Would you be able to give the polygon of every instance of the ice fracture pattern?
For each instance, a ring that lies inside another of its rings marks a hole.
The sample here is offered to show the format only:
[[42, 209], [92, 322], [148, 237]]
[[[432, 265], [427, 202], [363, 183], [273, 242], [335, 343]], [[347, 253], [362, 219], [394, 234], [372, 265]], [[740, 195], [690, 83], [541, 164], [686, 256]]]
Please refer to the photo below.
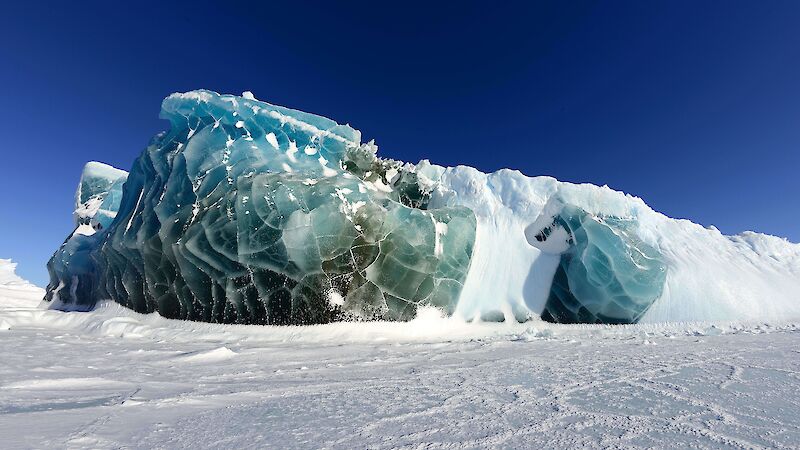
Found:
[[[378, 157], [374, 142], [362, 143], [359, 131], [326, 118], [265, 103], [247, 93], [234, 97], [203, 90], [171, 95], [164, 100], [160, 116], [171, 123], [170, 129], [155, 136], [128, 173], [93, 161], [86, 166], [76, 196], [76, 229], [48, 263], [51, 279], [45, 298], [57, 309], [90, 310], [100, 300], [112, 300], [141, 313], [157, 312], [168, 318], [243, 324], [307, 324], [346, 320], [409, 320], [420, 306], [435, 306], [452, 315], [457, 309], [465, 284], [478, 285], [488, 271], [508, 270], [510, 254], [526, 253], [527, 262], [511, 269], [522, 274], [560, 258], [555, 274], [540, 275], [550, 293], [543, 309], [530, 308], [525, 314], [559, 322], [635, 323], [662, 294], [668, 268], [658, 248], [639, 238], [637, 219], [593, 214], [568, 202], [521, 247], [486, 252], [486, 246], [521, 233], [513, 227], [490, 229], [503, 222], [475, 177], [460, 168], [448, 169], [424, 161], [415, 165]], [[502, 201], [514, 211], [527, 204], [532, 215], [536, 199], [552, 195], [551, 183], [540, 184], [542, 192], [508, 196], [522, 185], [514, 174], [501, 178], [514, 189], [497, 188]], [[474, 264], [481, 228], [486, 240], [478, 258], [494, 258]], [[520, 294], [529, 306], [541, 287], [535, 286]]]
[[165, 317], [215, 322], [255, 324], [291, 324], [322, 323], [344, 319], [406, 319], [414, 317], [417, 305], [434, 305], [452, 311], [467, 273], [475, 235], [475, 216], [467, 207], [451, 207], [427, 210], [425, 189], [417, 184], [414, 172], [401, 162], [377, 159], [373, 143], [360, 143], [360, 132], [325, 118], [264, 103], [249, 97], [221, 96], [205, 90], [173, 95], [163, 101], [161, 117], [170, 120], [171, 130], [156, 136], [134, 165], [120, 197], [120, 184], [83, 176], [78, 201], [82, 204], [91, 197], [115, 201], [81, 215], [82, 223], [99, 222], [92, 233], [75, 232], [49, 262], [51, 281], [46, 298], [64, 309], [91, 309], [97, 300], [112, 299], [138, 312], [158, 312]]

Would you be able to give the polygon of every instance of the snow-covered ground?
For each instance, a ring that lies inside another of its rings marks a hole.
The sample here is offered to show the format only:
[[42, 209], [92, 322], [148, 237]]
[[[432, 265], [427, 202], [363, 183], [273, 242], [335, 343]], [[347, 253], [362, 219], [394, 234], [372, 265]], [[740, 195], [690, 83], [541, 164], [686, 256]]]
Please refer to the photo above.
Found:
[[43, 291], [16, 278], [4, 259], [0, 270], [0, 448], [395, 448], [685, 447], [714, 448], [797, 448], [800, 436], [800, 323], [745, 324], [715, 323], [621, 326], [566, 326], [535, 322], [520, 324], [462, 323], [429, 310], [410, 323], [349, 323], [302, 327], [250, 327], [183, 322], [137, 314], [113, 304], [105, 304], [92, 313], [67, 313], [37, 308]]

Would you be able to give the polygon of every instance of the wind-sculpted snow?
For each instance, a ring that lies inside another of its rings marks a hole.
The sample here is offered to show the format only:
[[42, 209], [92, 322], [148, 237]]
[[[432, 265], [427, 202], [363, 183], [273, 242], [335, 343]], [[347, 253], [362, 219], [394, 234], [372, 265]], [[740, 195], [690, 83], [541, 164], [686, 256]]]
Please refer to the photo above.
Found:
[[51, 279], [46, 297], [58, 309], [91, 309], [100, 300], [110, 299], [139, 312], [157, 312], [166, 317], [225, 323], [283, 324], [320, 323], [348, 319], [410, 320], [419, 306], [433, 306], [462, 319], [526, 320], [534, 316], [557, 322], [625, 323], [679, 320], [732, 320], [800, 317], [800, 246], [777, 238], [748, 233], [731, 238], [687, 221], [670, 219], [650, 209], [641, 200], [604, 187], [563, 183], [549, 177], [530, 177], [505, 169], [488, 175], [464, 166], [445, 168], [423, 161], [415, 165], [379, 158], [374, 143], [362, 143], [359, 131], [326, 118], [264, 103], [246, 93], [241, 97], [197, 91], [167, 97], [160, 116], [170, 121], [170, 129], [156, 136], [136, 161], [126, 181], [124, 172], [90, 163], [82, 178], [76, 211], [79, 226], [48, 263]]
[[15, 272], [17, 264], [9, 259], [4, 259], [0, 258], [0, 288], [16, 290], [39, 290], [41, 289], [18, 276]]
[[[800, 438], [800, 392], [797, 388], [799, 372], [800, 322], [643, 324], [627, 326], [549, 324], [535, 320], [525, 323], [467, 323], [423, 306], [415, 319], [407, 322], [336, 323], [308, 326], [245, 326], [169, 320], [154, 314], [139, 314], [109, 301], [86, 313], [70, 314], [37, 308], [39, 290], [20, 290], [8, 262], [0, 258], [0, 428], [3, 449], [58, 448], [329, 448], [749, 448], [796, 449]], [[4, 274], [14, 279], [9, 290]]]
[[87, 309], [106, 297], [142, 313], [156, 311], [167, 317], [207, 321], [264, 324], [322, 323], [345, 318], [410, 319], [419, 305], [432, 305], [453, 311], [468, 269], [474, 241], [475, 217], [468, 208], [454, 206], [425, 211], [426, 191], [401, 163], [377, 159], [373, 143], [360, 144], [360, 132], [324, 118], [247, 99], [200, 91], [170, 96], [163, 103], [162, 116], [171, 122], [170, 130], [157, 136], [136, 162], [128, 178], [116, 218], [106, 231], [90, 236], [73, 235], [51, 260], [51, 282], [47, 295], [60, 307]]
[[[467, 206], [475, 212], [478, 222], [476, 243], [468, 275], [455, 314], [463, 318], [490, 317], [523, 318], [527, 315], [545, 315], [555, 275], [562, 263], [562, 252], [566, 251], [567, 234], [544, 245], [534, 238], [537, 233], [552, 223], [563, 207], [577, 208], [608, 225], [615, 221], [623, 221], [625, 238], [620, 241], [640, 250], [646, 257], [648, 270], [636, 271], [631, 281], [643, 276], [659, 281], [658, 271], [659, 259], [667, 269], [662, 290], [652, 287], [627, 291], [659, 295], [639, 318], [640, 322], [732, 320], [782, 320], [800, 318], [800, 246], [777, 237], [748, 232], [735, 236], [724, 236], [714, 227], [706, 228], [688, 221], [671, 219], [652, 210], [641, 199], [607, 188], [587, 184], [579, 185], [560, 182], [550, 177], [527, 177], [519, 172], [505, 169], [491, 174], [484, 174], [471, 167], [438, 168], [420, 163], [418, 170], [437, 180], [430, 199], [431, 206], [456, 205]], [[617, 264], [634, 258], [615, 251], [623, 260], [614, 262], [615, 278], [622, 275]], [[653, 258], [652, 249], [661, 257]]]

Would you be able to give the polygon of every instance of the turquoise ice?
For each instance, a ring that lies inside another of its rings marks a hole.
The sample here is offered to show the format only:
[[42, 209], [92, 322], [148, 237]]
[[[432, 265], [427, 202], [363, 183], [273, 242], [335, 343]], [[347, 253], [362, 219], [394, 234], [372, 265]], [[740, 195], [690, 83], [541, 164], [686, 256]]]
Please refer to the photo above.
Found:
[[[636, 323], [661, 294], [666, 280], [667, 269], [659, 251], [638, 238], [634, 232], [635, 220], [608, 216], [604, 217], [590, 214], [574, 206], [564, 206], [549, 226], [543, 228], [535, 237], [541, 247], [561, 251], [560, 263], [556, 271], [542, 318], [546, 320], [564, 323]], [[561, 240], [555, 243], [547, 241]]]
[[[51, 259], [51, 282], [47, 296], [63, 308], [89, 309], [100, 299], [111, 299], [140, 312], [158, 312], [166, 317], [216, 322], [268, 324], [319, 323], [345, 319], [413, 319], [418, 305], [433, 305], [452, 312], [469, 267], [476, 227], [474, 213], [463, 207], [426, 210], [426, 187], [417, 185], [413, 171], [399, 162], [377, 159], [373, 143], [360, 143], [360, 132], [325, 118], [264, 103], [250, 98], [219, 95], [205, 90], [172, 95], [163, 101], [161, 117], [169, 120], [172, 128], [156, 137], [137, 160], [123, 187], [120, 205], [112, 220], [93, 236], [73, 235]], [[118, 185], [87, 182], [81, 182], [81, 196], [102, 192], [105, 199], [117, 199]]]
[[[128, 173], [97, 163], [87, 163], [76, 197], [76, 229], [48, 262], [51, 279], [46, 296], [55, 308], [88, 310], [101, 300], [112, 300], [142, 313], [157, 312], [165, 317], [212, 322], [252, 324], [307, 324], [346, 320], [409, 320], [421, 306], [434, 306], [449, 314], [457, 310], [465, 285], [481, 287], [479, 303], [490, 303], [503, 286], [487, 286], [481, 280], [510, 280], [518, 285], [527, 276], [522, 294], [543, 297], [550, 291], [541, 317], [558, 322], [632, 323], [638, 321], [664, 290], [667, 268], [659, 249], [640, 240], [636, 219], [592, 214], [566, 201], [548, 226], [536, 230], [539, 241], [526, 242], [518, 225], [558, 191], [549, 180], [534, 181], [507, 171], [487, 182], [467, 169], [457, 168], [446, 183], [442, 177], [449, 170], [426, 162], [414, 165], [378, 157], [374, 142], [362, 143], [359, 131], [330, 119], [261, 102], [248, 95], [230, 97], [205, 90], [167, 96], [162, 105], [161, 117], [170, 121], [170, 129], [155, 136]], [[514, 297], [513, 316], [524, 317], [534, 310], [535, 299]], [[517, 267], [509, 263], [512, 254], [528, 262]], [[489, 250], [486, 243], [514, 243]], [[476, 265], [477, 235], [483, 247]], [[510, 276], [486, 276], [503, 270]]]
[[87, 163], [84, 167], [76, 194], [75, 217], [76, 226], [81, 225], [91, 225], [93, 229], [98, 230], [108, 227], [116, 215], [122, 197], [122, 187], [127, 178], [127, 172], [121, 170], [102, 163], [92, 161]]

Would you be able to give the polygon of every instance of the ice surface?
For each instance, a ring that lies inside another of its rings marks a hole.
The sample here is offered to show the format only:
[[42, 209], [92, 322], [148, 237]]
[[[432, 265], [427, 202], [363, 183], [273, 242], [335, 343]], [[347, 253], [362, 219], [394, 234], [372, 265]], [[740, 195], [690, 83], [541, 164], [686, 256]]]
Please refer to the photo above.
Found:
[[51, 280], [56, 280], [56, 284], [46, 293], [45, 300], [55, 300], [54, 307], [66, 309], [81, 309], [86, 310], [92, 307], [91, 302], [62, 302], [60, 298], [88, 298], [91, 294], [90, 288], [96, 276], [95, 263], [92, 259], [92, 253], [102, 244], [105, 235], [102, 231], [110, 226], [116, 216], [121, 202], [122, 188], [127, 178], [128, 173], [99, 162], [89, 162], [84, 167], [76, 194], [74, 215], [76, 228], [52, 257], [47, 265]]
[[[124, 185], [119, 211], [109, 226], [88, 237], [76, 232], [53, 257], [48, 297], [60, 309], [89, 309], [100, 299], [112, 299], [139, 312], [157, 311], [166, 317], [206, 321], [265, 324], [322, 323], [345, 318], [376, 319], [411, 319], [419, 305], [434, 305], [449, 311], [454, 310], [468, 267], [474, 241], [475, 217], [467, 207], [427, 208], [424, 189], [401, 163], [377, 159], [373, 143], [360, 144], [360, 132], [325, 118], [249, 99], [199, 91], [169, 96], [162, 104], [162, 117], [171, 121], [171, 130], [156, 137], [137, 161]], [[105, 199], [115, 198], [117, 184], [81, 183], [89, 195], [108, 188]]]
[[76, 226], [85, 225], [90, 225], [92, 229], [97, 230], [108, 227], [116, 215], [121, 199], [123, 185], [127, 177], [127, 172], [99, 162], [92, 161], [87, 163], [83, 170], [76, 193], [76, 202], [74, 216]]
[[539, 229], [530, 226], [525, 232], [530, 244], [544, 251], [560, 254], [561, 258], [542, 317], [549, 321], [572, 323], [635, 323], [662, 293], [666, 276], [666, 266], [661, 255], [656, 249], [640, 240], [631, 230], [636, 222], [611, 216], [603, 217], [592, 215], [578, 208], [566, 206], [562, 208], [549, 224]]
[[61, 309], [91, 309], [99, 299], [112, 299], [136, 311], [201, 321], [269, 324], [320, 323], [345, 319], [411, 319], [419, 306], [435, 306], [462, 319], [526, 320], [534, 316], [561, 322], [619, 323], [800, 317], [800, 245], [753, 233], [729, 237], [684, 220], [670, 219], [650, 209], [643, 201], [605, 187], [562, 183], [550, 177], [527, 177], [512, 169], [485, 174], [468, 167], [442, 167], [423, 161], [416, 165], [378, 158], [375, 143], [361, 143], [359, 131], [322, 117], [261, 102], [249, 94], [238, 97], [197, 91], [169, 96], [162, 104], [162, 117], [170, 120], [171, 129], [156, 136], [136, 162], [126, 182], [101, 172], [98, 183], [82, 183], [78, 199], [104, 195], [87, 227], [82, 225], [53, 257], [47, 299]]

